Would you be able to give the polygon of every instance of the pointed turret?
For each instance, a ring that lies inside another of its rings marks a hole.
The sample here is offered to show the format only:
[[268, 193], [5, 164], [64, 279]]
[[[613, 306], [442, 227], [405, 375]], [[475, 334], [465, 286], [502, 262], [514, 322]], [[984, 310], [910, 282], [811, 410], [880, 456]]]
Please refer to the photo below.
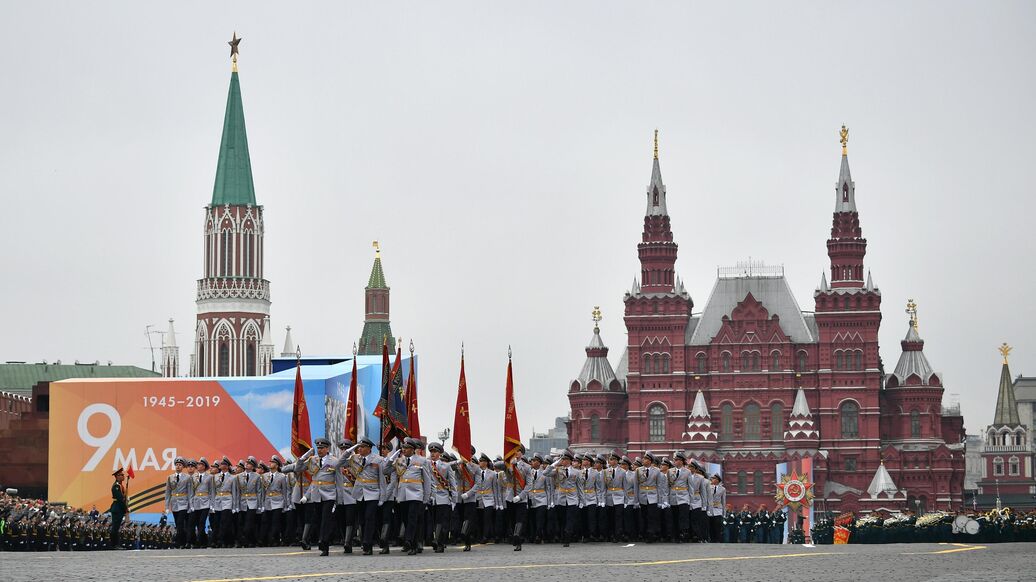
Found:
[[1021, 425], [1007, 358], [1011, 349], [1005, 342], [1000, 349], [1003, 359], [999, 388], [993, 426], [998, 427], [1004, 426], [1013, 428]]
[[822, 273], [822, 278], [818, 290], [822, 292], [826, 292], [830, 291], [830, 287], [827, 280], [826, 273]]
[[666, 201], [666, 191], [665, 186], [662, 180], [658, 152], [658, 130], [655, 130], [653, 163], [650, 181], [647, 190], [647, 197], [646, 216], [663, 216], [667, 215]]
[[258, 368], [255, 373], [260, 376], [267, 375], [272, 372], [272, 361], [275, 356], [275, 348], [270, 319], [268, 315], [264, 319], [260, 344], [258, 354]]
[[579, 375], [571, 384], [572, 391], [600, 390], [617, 392], [622, 391], [622, 385], [619, 381], [610, 363], [607, 358], [609, 350], [600, 336], [599, 322], [601, 317], [600, 307], [595, 307], [593, 311], [594, 327], [591, 339], [585, 350], [587, 358]]
[[831, 287], [836, 288], [860, 288], [864, 287], [863, 274], [863, 262], [866, 251], [866, 240], [862, 235], [855, 199], [855, 185], [850, 176], [847, 154], [848, 129], [843, 125], [840, 132], [842, 147], [842, 156], [838, 182], [836, 184], [836, 202], [830, 239], [827, 241], [828, 253], [831, 265]]
[[177, 344], [175, 336], [174, 321], [171, 317], [168, 321], [168, 325], [167, 330], [163, 337], [163, 347], [177, 347]]
[[395, 339], [392, 333], [390, 322], [390, 289], [386, 282], [380, 255], [380, 244], [375, 240], [372, 244], [375, 250], [375, 256], [365, 293], [365, 318], [358, 349], [359, 355], [379, 355], [382, 351], [383, 343], [387, 340], [390, 353], [395, 350]]
[[272, 332], [271, 327], [270, 318], [266, 317], [264, 320], [264, 324], [262, 334], [262, 338], [261, 345], [266, 346], [266, 345], [270, 346], [274, 345]]
[[870, 291], [875, 291], [876, 289], [873, 283], [872, 276], [870, 270], [868, 270], [867, 281], [865, 286], [865, 290]]
[[894, 483], [890, 474], [882, 461], [875, 473], [867, 490], [872, 499], [877, 499], [879, 495], [886, 495], [888, 499], [891, 499], [900, 492]]
[[847, 155], [847, 139], [848, 131], [843, 125], [842, 129], [843, 135], [843, 147], [838, 181], [835, 188], [836, 194], [836, 199], [835, 212], [857, 212], [855, 201], [855, 186], [851, 176]]
[[689, 416], [686, 430], [682, 436], [685, 442], [689, 444], [706, 442], [709, 443], [715, 443], [718, 439], [717, 433], [712, 430], [712, 423], [703, 392], [698, 390]]
[[281, 357], [295, 357], [297, 353], [296, 347], [293, 341], [291, 331], [291, 327], [289, 324], [286, 329], [285, 341]]
[[256, 203], [244, 118], [239, 78], [235, 62], [231, 77], [212, 199], [212, 206], [235, 205], [255, 205]]
[[813, 415], [808, 405], [803, 388], [798, 388], [792, 410], [784, 436], [786, 441], [789, 441], [788, 448], [814, 448], [819, 438], [819, 433], [816, 429]]
[[918, 333], [917, 305], [912, 298], [908, 302], [906, 311], [910, 316], [908, 331], [901, 343], [902, 352], [892, 375], [888, 378], [886, 386], [892, 388], [910, 385], [917, 386], [942, 385], [923, 351], [924, 341]]
[[176, 341], [176, 334], [174, 328], [174, 321], [171, 317], [168, 321], [168, 328], [162, 339], [162, 346], [161, 350], [162, 356], [162, 363], [161, 368], [163, 377], [175, 377], [179, 375], [179, 348]]
[[638, 254], [641, 265], [640, 283], [644, 294], [675, 294], [675, 264], [677, 257], [678, 246], [674, 241], [666, 206], [666, 188], [662, 181], [658, 155], [658, 133], [656, 129], [654, 154], [651, 177], [646, 193], [647, 204], [644, 219], [644, 228], [641, 241], [638, 245]]

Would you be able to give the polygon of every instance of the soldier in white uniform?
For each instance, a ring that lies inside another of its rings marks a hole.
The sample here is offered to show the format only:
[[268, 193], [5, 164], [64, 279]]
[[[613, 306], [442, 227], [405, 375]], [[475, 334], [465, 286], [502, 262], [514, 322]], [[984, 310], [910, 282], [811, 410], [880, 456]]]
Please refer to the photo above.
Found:
[[429, 509], [433, 531], [433, 548], [435, 553], [444, 553], [446, 545], [446, 538], [453, 506], [458, 498], [456, 479], [456, 475], [448, 463], [441, 459], [445, 449], [441, 443], [431, 443], [428, 447], [430, 457], [428, 461], [429, 469], [432, 475], [432, 482], [431, 495], [429, 501]]
[[546, 536], [547, 519], [547, 512], [550, 501], [547, 490], [550, 479], [547, 471], [543, 466], [544, 460], [541, 454], [537, 453], [532, 456], [528, 466], [527, 475], [527, 487], [517, 495], [520, 501], [528, 503], [529, 513], [528, 522], [530, 526], [530, 535], [534, 543], [541, 544]]
[[190, 484], [191, 492], [190, 496], [191, 502], [191, 510], [188, 516], [188, 547], [203, 548], [208, 546], [208, 537], [206, 533], [206, 524], [212, 501], [215, 496], [215, 484], [213, 476], [210, 472], [210, 463], [202, 456], [195, 464], [199, 469], [192, 477]]
[[483, 452], [479, 458], [478, 469], [474, 471], [475, 485], [467, 492], [462, 495], [462, 500], [475, 500], [479, 521], [481, 525], [481, 543], [486, 543], [492, 539], [494, 526], [495, 512], [497, 506], [496, 491], [496, 484], [497, 474], [492, 466], [492, 460]]
[[189, 476], [183, 473], [187, 461], [182, 457], [176, 457], [174, 461], [175, 472], [167, 477], [165, 484], [165, 502], [163, 515], [172, 511], [176, 530], [175, 547], [179, 549], [185, 546], [187, 542], [186, 530], [187, 526], [187, 515], [189, 507]]
[[668, 471], [670, 495], [670, 504], [673, 515], [677, 542], [687, 542], [690, 538], [690, 518], [692, 479], [692, 471], [686, 468], [686, 457], [683, 453], [679, 452], [674, 455], [674, 467]]
[[371, 555], [373, 551], [373, 542], [377, 528], [378, 511], [382, 497], [382, 471], [386, 463], [385, 459], [374, 451], [374, 443], [369, 439], [361, 437], [352, 452], [347, 457], [355, 477], [353, 496], [357, 504], [357, 511], [361, 532], [361, 544], [364, 555]]
[[389, 457], [390, 465], [384, 470], [395, 472], [398, 478], [395, 499], [402, 519], [406, 518], [404, 547], [408, 550], [408, 555], [416, 555], [420, 553], [423, 536], [420, 527], [420, 515], [430, 498], [433, 479], [429, 462], [421, 456], [413, 454], [418, 447], [417, 439], [405, 438], [400, 448]]
[[353, 458], [353, 453], [356, 447], [350, 439], [344, 439], [338, 443], [338, 448], [342, 453], [342, 459], [344, 463], [336, 474], [337, 486], [337, 496], [334, 514], [337, 524], [337, 528], [343, 537], [344, 553], [352, 553], [352, 544], [356, 521], [356, 501], [355, 496], [356, 477], [361, 467]]
[[239, 522], [241, 526], [238, 536], [238, 547], [255, 547], [257, 539], [257, 525], [256, 520], [259, 507], [260, 479], [256, 472], [258, 461], [253, 457], [249, 457], [245, 462], [245, 469], [236, 476], [238, 481], [239, 511]]
[[319, 546], [322, 556], [328, 556], [330, 541], [334, 528], [333, 511], [337, 496], [337, 486], [336, 475], [345, 461], [329, 454], [330, 442], [327, 438], [319, 438], [314, 440], [315, 448], [306, 453], [297, 461], [282, 468], [284, 472], [308, 472], [313, 475], [312, 481], [300, 501], [306, 503], [313, 503], [317, 510], [313, 514], [310, 524], [316, 528], [319, 521]]
[[559, 513], [558, 517], [560, 522], [561, 538], [564, 547], [568, 547], [574, 535], [576, 522], [578, 518], [579, 501], [579, 485], [578, 480], [579, 470], [572, 467], [574, 456], [572, 452], [567, 450], [549, 467], [549, 474], [554, 480], [556, 495], [554, 503]]
[[260, 541], [269, 546], [277, 545], [279, 541], [283, 514], [286, 504], [290, 502], [290, 490], [288, 480], [288, 475], [280, 472], [281, 462], [277, 455], [273, 455], [268, 464], [261, 463], [260, 466], [268, 469], [264, 475], [261, 483], [262, 491], [263, 525], [260, 529]]
[[657, 458], [652, 452], [646, 452], [642, 458], [642, 467], [636, 470], [637, 477], [640, 511], [642, 512], [645, 532], [645, 540], [649, 543], [653, 543], [658, 539], [660, 520], [660, 506], [668, 505], [668, 483], [664, 476], [655, 465]]
[[694, 472], [690, 481], [691, 500], [690, 505], [690, 518], [692, 531], [695, 539], [700, 543], [707, 543], [709, 539], [709, 522], [706, 513], [708, 498], [708, 481], [704, 468], [696, 461], [691, 460], [691, 467]]
[[707, 513], [710, 524], [710, 540], [713, 544], [721, 542], [724, 523], [724, 508], [726, 504], [726, 491], [722, 484], [722, 477], [718, 474], [714, 474], [710, 479], [710, 484], [708, 488], [708, 506]]
[[608, 456], [606, 468], [602, 470], [603, 507], [604, 513], [600, 523], [603, 530], [607, 532], [607, 540], [616, 543], [623, 537], [623, 514], [625, 503], [625, 469], [618, 466], [621, 456], [617, 453], [613, 453]]
[[521, 551], [522, 547], [523, 535], [526, 535], [525, 526], [528, 514], [528, 493], [532, 486], [532, 467], [522, 458], [525, 451], [524, 446], [520, 446], [510, 466], [505, 466], [505, 471], [508, 476], [507, 480], [510, 484], [510, 488], [501, 492], [502, 497], [510, 504], [513, 526], [511, 541], [515, 551]]
[[219, 513], [218, 526], [219, 524], [218, 541], [215, 547], [233, 547], [234, 525], [234, 520], [238, 511], [236, 503], [238, 496], [238, 482], [235, 476], [229, 473], [230, 461], [225, 456], [220, 462], [220, 474], [214, 477], [216, 496], [213, 503], [213, 511]]

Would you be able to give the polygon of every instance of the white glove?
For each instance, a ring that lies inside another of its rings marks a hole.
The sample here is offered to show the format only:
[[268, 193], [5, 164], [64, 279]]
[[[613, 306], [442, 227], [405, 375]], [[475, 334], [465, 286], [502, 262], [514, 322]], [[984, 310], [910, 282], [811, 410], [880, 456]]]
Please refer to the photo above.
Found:
[[518, 496], [514, 496], [513, 498], [513, 502], [516, 503], [520, 503], [520, 497]]
[[300, 499], [300, 501], [299, 502], [303, 504], [307, 503], [307, 498], [304, 494]]

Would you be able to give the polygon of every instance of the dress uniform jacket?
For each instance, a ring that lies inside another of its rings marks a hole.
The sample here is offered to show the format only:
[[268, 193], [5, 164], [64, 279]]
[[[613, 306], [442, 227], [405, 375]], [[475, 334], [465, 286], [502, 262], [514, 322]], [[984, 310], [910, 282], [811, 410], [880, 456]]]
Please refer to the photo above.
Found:
[[259, 501], [260, 489], [260, 475], [254, 472], [246, 471], [237, 475], [238, 485], [239, 509], [243, 511], [246, 510], [256, 510], [260, 508]]
[[528, 501], [530, 507], [534, 508], [548, 506], [551, 502], [548, 492], [548, 488], [550, 480], [546, 469], [542, 468], [538, 469], [533, 469], [530, 465], [527, 480], [527, 486], [523, 491], [518, 494], [521, 502]]
[[[415, 454], [410, 457], [406, 457], [401, 455], [384, 469], [393, 472], [397, 478], [395, 497], [396, 502], [418, 501], [425, 503], [430, 499], [433, 477], [430, 468], [429, 460], [424, 457]], [[390, 458], [397, 456], [396, 452]]]
[[289, 508], [290, 500], [289, 475], [277, 472], [271, 472], [262, 476], [262, 499], [263, 509], [267, 511], [275, 510], [279, 509], [284, 510]]
[[451, 470], [450, 466], [447, 462], [441, 461], [434, 461], [428, 460], [429, 469], [432, 474], [432, 484], [431, 495], [429, 503], [436, 506], [441, 505], [451, 505], [457, 501], [456, 490], [457, 492], [456, 476], [455, 472]]
[[194, 475], [191, 480], [190, 487], [190, 510], [195, 511], [210, 509], [216, 493], [214, 476], [207, 472], [202, 472]]
[[580, 503], [580, 496], [578, 478], [581, 470], [570, 467], [563, 467], [551, 465], [550, 469], [554, 484], [555, 492], [555, 497], [554, 504], [557, 506], [578, 506]]
[[639, 483], [636, 470], [632, 469], [624, 472], [624, 479], [623, 483], [624, 491], [624, 505], [627, 506], [639, 507]]
[[189, 492], [189, 481], [191, 481], [191, 476], [185, 473], [175, 473], [167, 477], [165, 489], [165, 508], [172, 512], [184, 511], [188, 510], [190, 505]]
[[[476, 480], [475, 473], [480, 470], [479, 465], [468, 461], [459, 460], [451, 463], [457, 475], [458, 493], [458, 498], [461, 498], [461, 502], [464, 501], [463, 496], [475, 487]], [[474, 501], [472, 499], [467, 501]]]
[[462, 500], [467, 501], [476, 501], [479, 508], [493, 508], [497, 507], [497, 475], [495, 470], [491, 469], [482, 469], [480, 468], [474, 471], [475, 485], [466, 493], [462, 495]]
[[283, 472], [294, 472], [298, 473], [309, 472], [312, 476], [312, 480], [304, 492], [307, 500], [315, 502], [324, 501], [333, 501], [337, 499], [338, 492], [337, 479], [336, 475], [345, 462], [344, 458], [340, 458], [329, 454], [318, 458], [315, 454], [315, 450], [311, 449], [297, 461], [282, 468]]
[[296, 503], [301, 499], [301, 488], [299, 485], [298, 478], [295, 473], [284, 474], [286, 478], [286, 486], [289, 493], [285, 501], [284, 511], [290, 511], [296, 509]]
[[708, 491], [707, 493], [708, 481], [701, 475], [696, 473], [690, 477], [690, 503], [691, 509], [704, 509], [708, 502]]
[[374, 451], [364, 457], [354, 452], [349, 462], [358, 467], [354, 472], [355, 480], [353, 498], [357, 501], [382, 501], [382, 472], [387, 460]]
[[600, 472], [593, 468], [584, 468], [577, 471], [577, 482], [579, 485], [580, 507], [597, 506], [603, 503], [602, 481]]
[[342, 463], [339, 469], [336, 473], [336, 503], [340, 505], [355, 505], [357, 501], [355, 497], [356, 491], [356, 477], [362, 468], [360, 464], [356, 462], [352, 455], [346, 455], [341, 458]]
[[723, 485], [710, 485], [708, 487], [708, 500], [707, 515], [710, 517], [720, 517], [724, 516], [724, 510], [726, 503], [726, 492]]
[[603, 493], [602, 497], [604, 506], [620, 506], [624, 505], [625, 499], [625, 470], [619, 467], [609, 467], [601, 470], [602, 487]]
[[238, 482], [235, 476], [226, 472], [222, 472], [214, 477], [215, 495], [212, 505], [213, 511], [218, 511], [231, 510], [236, 513], [238, 509], [237, 501], [238, 497]]
[[692, 483], [692, 476], [691, 471], [685, 468], [675, 467], [668, 470], [669, 488], [669, 502], [671, 506], [686, 505], [691, 505], [692, 497], [691, 489]]
[[669, 494], [668, 491], [668, 481], [665, 476], [657, 467], [652, 466], [650, 467], [642, 467], [636, 470], [637, 481], [638, 485], [638, 500], [640, 505], [657, 504], [664, 504], [668, 503]]
[[[503, 492], [504, 499], [509, 502], [513, 501], [514, 497], [519, 497], [519, 503], [527, 502], [528, 496], [528, 492], [532, 487], [531, 483], [533, 470], [530, 464], [529, 464], [522, 459], [512, 465], [510, 477], [511, 485], [511, 489]], [[521, 475], [524, 485], [523, 487], [519, 487], [518, 479], [515, 475], [516, 473]]]

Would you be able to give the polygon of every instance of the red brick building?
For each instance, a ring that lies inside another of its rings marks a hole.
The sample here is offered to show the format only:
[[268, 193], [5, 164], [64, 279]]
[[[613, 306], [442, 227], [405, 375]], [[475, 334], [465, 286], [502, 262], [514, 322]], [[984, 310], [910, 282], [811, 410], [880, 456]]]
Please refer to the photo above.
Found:
[[815, 311], [803, 312], [780, 268], [748, 263], [720, 270], [704, 309], [698, 313], [675, 268], [678, 246], [674, 239], [656, 147], [646, 198], [643, 234], [638, 249], [642, 272], [624, 298], [628, 344], [614, 372], [596, 325], [581, 375], [570, 384], [571, 420], [568, 432], [572, 449], [601, 452], [619, 448], [637, 455], [647, 450], [667, 454], [683, 450], [693, 457], [722, 465], [731, 503], [773, 504], [777, 463], [809, 456], [813, 459], [817, 501], [830, 510], [915, 507], [942, 508], [961, 506], [964, 475], [963, 420], [958, 412], [943, 413], [941, 379], [928, 364], [916, 325], [916, 306], [910, 305], [911, 317], [895, 372], [886, 374], [879, 354], [878, 333], [881, 317], [881, 293], [863, 267], [866, 249], [842, 132], [843, 148], [830, 237], [826, 243], [829, 268], [814, 293]]

